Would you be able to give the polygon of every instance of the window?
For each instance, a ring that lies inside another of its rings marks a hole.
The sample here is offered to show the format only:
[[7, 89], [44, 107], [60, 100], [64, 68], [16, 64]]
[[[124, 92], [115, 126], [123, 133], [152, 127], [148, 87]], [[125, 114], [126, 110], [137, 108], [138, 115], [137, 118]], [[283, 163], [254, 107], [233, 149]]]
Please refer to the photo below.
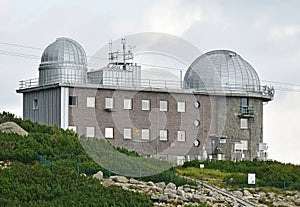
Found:
[[196, 127], [200, 126], [200, 121], [196, 119], [195, 121], [194, 119], [193, 125]]
[[177, 134], [177, 141], [182, 142], [186, 141], [185, 138], [185, 131], [178, 131]]
[[168, 102], [166, 101], [160, 101], [160, 111], [168, 111]]
[[240, 121], [240, 125], [241, 129], [248, 129], [248, 119], [241, 119]]
[[95, 108], [95, 97], [87, 97], [87, 107]]
[[242, 146], [243, 146], [243, 150], [248, 150], [248, 141], [246, 140], [241, 140]]
[[194, 107], [197, 108], [199, 108], [201, 105], [199, 101], [195, 101], [194, 103]]
[[34, 99], [33, 102], [33, 110], [37, 110], [38, 108], [38, 99]]
[[185, 102], [178, 102], [177, 105], [177, 111], [180, 112], [185, 112], [186, 111], [185, 106]]
[[86, 137], [91, 138], [95, 137], [95, 127], [86, 127]]
[[113, 138], [113, 128], [105, 128], [105, 138]]
[[75, 126], [68, 126], [69, 131], [70, 130], [74, 130], [72, 131], [77, 132], [77, 127]]
[[247, 107], [248, 105], [248, 98], [241, 98], [241, 106], [243, 107]]
[[177, 165], [183, 165], [185, 161], [185, 157], [183, 156], [177, 156]]
[[132, 99], [124, 99], [124, 109], [132, 109]]
[[142, 129], [142, 139], [145, 140], [149, 140], [150, 138], [150, 130], [148, 129]]
[[160, 130], [160, 140], [163, 141], [167, 141], [168, 139], [168, 131], [166, 130]]
[[69, 96], [69, 105], [72, 106], [76, 106], [77, 104], [77, 97], [75, 96]]
[[105, 98], [105, 108], [108, 109], [112, 109], [113, 107], [113, 98]]
[[131, 130], [130, 128], [125, 128], [124, 127], [123, 134], [124, 139], [131, 139], [132, 135]]
[[142, 100], [142, 110], [150, 110], [150, 100]]

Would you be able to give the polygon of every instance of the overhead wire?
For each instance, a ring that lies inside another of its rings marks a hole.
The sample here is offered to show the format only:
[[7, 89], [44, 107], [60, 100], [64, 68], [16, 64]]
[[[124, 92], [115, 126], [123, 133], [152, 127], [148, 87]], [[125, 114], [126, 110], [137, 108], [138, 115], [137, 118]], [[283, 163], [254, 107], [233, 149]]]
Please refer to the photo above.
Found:
[[[40, 56], [29, 54], [27, 53], [13, 52], [5, 50], [0, 50], [0, 55], [5, 55], [19, 57], [31, 59], [40, 59]], [[136, 63], [142, 66], [145, 66], [153, 68], [159, 68], [164, 69], [181, 71], [185, 71], [186, 69], [181, 68], [173, 67], [158, 65], [149, 64], [137, 62]], [[0, 42], [0, 44], [5, 45], [24, 48], [30, 49], [39, 50], [43, 51], [45, 49], [41, 48], [24, 45], [4, 42]], [[267, 80], [260, 80], [263, 82], [271, 83], [276, 84], [283, 85], [287, 86], [300, 87], [300, 84], [290, 83], [277, 81]], [[300, 89], [281, 87], [274, 87], [276, 90], [290, 92], [300, 92]], [[143, 73], [157, 75], [157, 74], [162, 75], [168, 77], [173, 77], [177, 75], [173, 74], [167, 74], [156, 71], [152, 73], [151, 71], [143, 71]], [[95, 64], [90, 64], [87, 66], [92, 67], [97, 67], [102, 68], [100, 67], [104, 67], [107, 65]], [[87, 57], [99, 59], [107, 60], [107, 57], [88, 56], [87, 54]]]

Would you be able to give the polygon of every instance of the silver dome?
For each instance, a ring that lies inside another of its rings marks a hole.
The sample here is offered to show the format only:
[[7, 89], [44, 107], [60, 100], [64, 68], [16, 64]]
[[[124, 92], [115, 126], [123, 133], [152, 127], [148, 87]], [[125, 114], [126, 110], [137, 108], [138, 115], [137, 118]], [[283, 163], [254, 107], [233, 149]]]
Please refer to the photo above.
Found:
[[87, 69], [87, 61], [86, 54], [83, 48], [75, 41], [71, 39], [62, 37], [64, 38], [57, 38], [55, 42], [51, 43], [44, 51], [41, 59], [41, 63], [39, 67], [39, 85], [47, 85], [57, 83], [86, 83]]
[[239, 93], [247, 93], [251, 92], [258, 93], [260, 92], [260, 81], [258, 75], [253, 67], [245, 60], [239, 55], [232, 51], [226, 50], [215, 50], [206, 53], [197, 58], [191, 65], [187, 71], [184, 78], [184, 84], [185, 88], [190, 89], [194, 89], [198, 91], [209, 92]]

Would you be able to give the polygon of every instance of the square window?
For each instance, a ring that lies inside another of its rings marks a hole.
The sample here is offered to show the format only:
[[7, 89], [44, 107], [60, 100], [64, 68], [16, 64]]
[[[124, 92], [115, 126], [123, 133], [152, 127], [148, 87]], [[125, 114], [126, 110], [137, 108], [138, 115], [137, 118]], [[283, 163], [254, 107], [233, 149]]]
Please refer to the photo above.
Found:
[[168, 111], [168, 102], [166, 101], [160, 101], [160, 111]]
[[131, 139], [132, 135], [131, 130], [130, 128], [125, 128], [124, 127], [123, 134], [124, 139]]
[[95, 127], [86, 127], [86, 137], [89, 138], [94, 138], [95, 136]]
[[77, 127], [75, 126], [68, 126], [69, 131], [70, 130], [74, 130], [72, 131], [77, 132]]
[[166, 130], [160, 130], [160, 140], [163, 141], [167, 141], [168, 139], [168, 131]]
[[178, 131], [177, 134], [177, 141], [181, 142], [185, 142], [186, 141], [185, 138], [185, 131]]
[[38, 99], [34, 99], [33, 102], [33, 110], [37, 110], [38, 108]]
[[142, 100], [142, 110], [150, 110], [150, 100]]
[[108, 109], [112, 109], [113, 107], [113, 98], [105, 98], [105, 108]]
[[95, 108], [95, 97], [87, 97], [87, 107]]
[[132, 109], [132, 99], [124, 99], [124, 109]]
[[248, 129], [248, 119], [241, 119], [240, 121], [240, 125], [241, 129]]
[[177, 102], [177, 111], [180, 112], [185, 112], [186, 111], [185, 106], [185, 102]]
[[75, 96], [69, 96], [69, 105], [72, 106], [76, 106], [77, 104], [77, 97]]
[[142, 139], [145, 140], [149, 140], [150, 138], [150, 130], [148, 129], [142, 129], [142, 134], [141, 132], [142, 136]]
[[105, 138], [113, 138], [113, 128], [105, 128]]

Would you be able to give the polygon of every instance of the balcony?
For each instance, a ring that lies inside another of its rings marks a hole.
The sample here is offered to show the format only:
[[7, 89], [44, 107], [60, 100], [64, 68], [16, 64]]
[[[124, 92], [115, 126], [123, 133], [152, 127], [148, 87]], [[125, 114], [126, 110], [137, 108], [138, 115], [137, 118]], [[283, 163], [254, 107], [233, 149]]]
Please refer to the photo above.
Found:
[[242, 117], [246, 117], [244, 118], [250, 117], [248, 118], [253, 117], [254, 117], [254, 107], [252, 106], [242, 106], [241, 105], [240, 110], [239, 116]]

